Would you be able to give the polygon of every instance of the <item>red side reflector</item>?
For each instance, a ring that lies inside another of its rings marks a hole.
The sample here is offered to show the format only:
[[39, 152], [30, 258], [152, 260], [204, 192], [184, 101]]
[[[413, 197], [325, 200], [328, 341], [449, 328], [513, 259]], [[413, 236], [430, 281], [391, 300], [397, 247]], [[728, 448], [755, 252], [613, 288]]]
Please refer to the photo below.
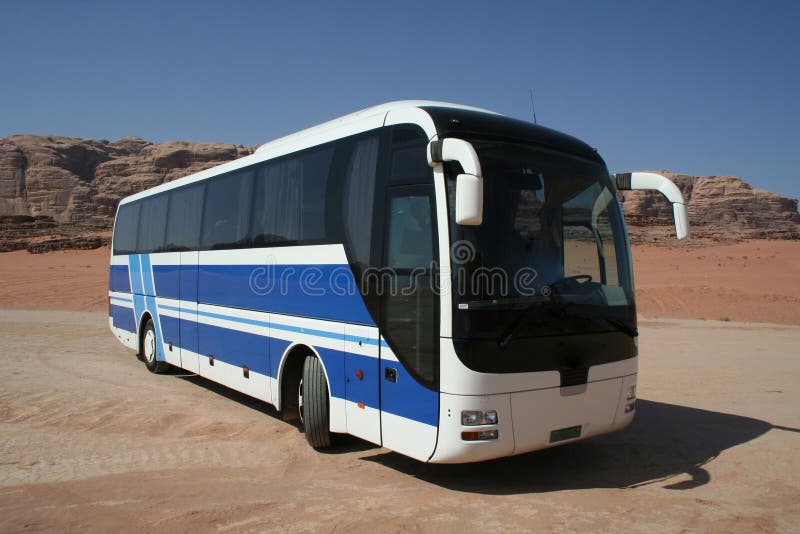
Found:
[[357, 403], [358, 408], [363, 409], [365, 409], [365, 407], [364, 403], [359, 402], [358, 405]]
[[359, 369], [355, 372], [355, 376], [360, 380], [362, 380], [364, 375], [363, 371]]

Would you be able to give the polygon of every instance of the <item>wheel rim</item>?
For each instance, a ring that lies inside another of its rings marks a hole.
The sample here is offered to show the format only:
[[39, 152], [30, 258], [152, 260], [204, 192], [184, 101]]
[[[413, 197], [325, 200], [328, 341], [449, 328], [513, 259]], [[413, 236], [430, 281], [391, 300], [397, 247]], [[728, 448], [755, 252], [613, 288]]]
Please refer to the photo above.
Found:
[[144, 342], [144, 354], [147, 361], [151, 363], [155, 360], [156, 349], [155, 342], [155, 335], [153, 330], [148, 330], [145, 335]]
[[303, 381], [301, 377], [298, 389], [298, 408], [300, 420], [301, 424], [304, 424], [303, 398]]

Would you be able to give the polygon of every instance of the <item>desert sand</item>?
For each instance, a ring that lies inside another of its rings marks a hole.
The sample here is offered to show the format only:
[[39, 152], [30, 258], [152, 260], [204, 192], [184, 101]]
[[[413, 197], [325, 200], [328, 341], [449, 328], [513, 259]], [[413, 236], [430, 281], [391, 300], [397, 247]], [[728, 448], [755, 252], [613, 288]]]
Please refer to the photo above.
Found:
[[[698, 246], [690, 241], [686, 245], [673, 247], [633, 246], [633, 254], [638, 311], [641, 317], [682, 318], [774, 323], [779, 324], [800, 324], [800, 241], [753, 241], [724, 245]], [[62, 251], [43, 254], [32, 254], [22, 251], [0, 254], [0, 309], [59, 310], [103, 311], [107, 309], [107, 296], [109, 249], [103, 248], [89, 251]]]
[[[800, 295], [800, 243], [753, 242], [737, 245], [669, 250], [638, 247], [634, 252], [641, 317], [639, 401], [635, 423], [621, 432], [530, 454], [473, 465], [429, 466], [352, 438], [342, 438], [329, 453], [314, 452], [294, 425], [284, 422], [271, 407], [194, 376], [180, 373], [153, 375], [109, 333], [104, 309], [108, 251], [0, 254], [0, 366], [0, 531], [156, 529], [172, 531], [544, 531], [680, 531], [684, 530], [796, 532], [800, 527], [800, 398], [796, 382], [800, 372], [800, 320], [795, 316]], [[739, 322], [768, 319], [784, 325]], [[658, 315], [707, 319], [653, 319]]]

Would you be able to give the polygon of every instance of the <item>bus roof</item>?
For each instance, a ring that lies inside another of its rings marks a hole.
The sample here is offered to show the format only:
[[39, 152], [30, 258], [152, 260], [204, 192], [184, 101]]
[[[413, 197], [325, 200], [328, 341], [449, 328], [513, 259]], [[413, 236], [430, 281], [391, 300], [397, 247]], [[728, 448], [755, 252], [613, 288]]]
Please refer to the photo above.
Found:
[[491, 111], [475, 107], [443, 102], [420, 100], [406, 100], [386, 103], [370, 107], [285, 136], [261, 145], [254, 153], [154, 187], [123, 198], [119, 204], [123, 204], [234, 170], [340, 138], [383, 126], [386, 116], [393, 111], [409, 109], [419, 109], [426, 107], [447, 108], [479, 112], [494, 115], [499, 115]]

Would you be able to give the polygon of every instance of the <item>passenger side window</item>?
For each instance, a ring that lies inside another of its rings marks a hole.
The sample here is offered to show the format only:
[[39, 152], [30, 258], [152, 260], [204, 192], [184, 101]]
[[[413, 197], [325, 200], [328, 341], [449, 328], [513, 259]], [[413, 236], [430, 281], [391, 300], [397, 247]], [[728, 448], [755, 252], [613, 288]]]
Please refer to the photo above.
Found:
[[173, 251], [180, 251], [197, 250], [199, 245], [200, 229], [204, 188], [203, 184], [199, 184], [171, 191], [166, 234], [166, 240], [165, 249]]
[[428, 140], [424, 133], [419, 127], [405, 126], [397, 126], [392, 133], [392, 148], [390, 172], [390, 180], [392, 184], [409, 183], [430, 183], [432, 179], [432, 170], [427, 161], [427, 151]]
[[207, 197], [203, 215], [201, 248], [205, 250], [247, 247], [250, 243], [249, 234], [249, 218], [252, 201], [253, 179], [254, 172], [252, 169], [237, 171], [221, 178], [215, 179], [207, 184]]
[[168, 202], [169, 197], [166, 193], [144, 199], [141, 204], [141, 221], [139, 225], [138, 245], [137, 249], [139, 253], [146, 253], [159, 252], [163, 252]]
[[140, 207], [140, 203], [130, 203], [120, 206], [116, 219], [113, 237], [113, 251], [114, 255], [124, 255], [136, 253], [137, 238]]
[[349, 261], [365, 269], [370, 263], [370, 252], [372, 240], [373, 220], [373, 211], [375, 192], [379, 142], [379, 137], [375, 135], [355, 142], [345, 175], [342, 211], [346, 237], [352, 256]]
[[334, 149], [330, 148], [303, 154], [287, 159], [270, 163], [260, 169], [256, 180], [254, 214], [252, 225], [253, 244], [257, 246], [273, 244], [293, 244], [323, 241], [326, 237], [326, 197], [329, 173]]

